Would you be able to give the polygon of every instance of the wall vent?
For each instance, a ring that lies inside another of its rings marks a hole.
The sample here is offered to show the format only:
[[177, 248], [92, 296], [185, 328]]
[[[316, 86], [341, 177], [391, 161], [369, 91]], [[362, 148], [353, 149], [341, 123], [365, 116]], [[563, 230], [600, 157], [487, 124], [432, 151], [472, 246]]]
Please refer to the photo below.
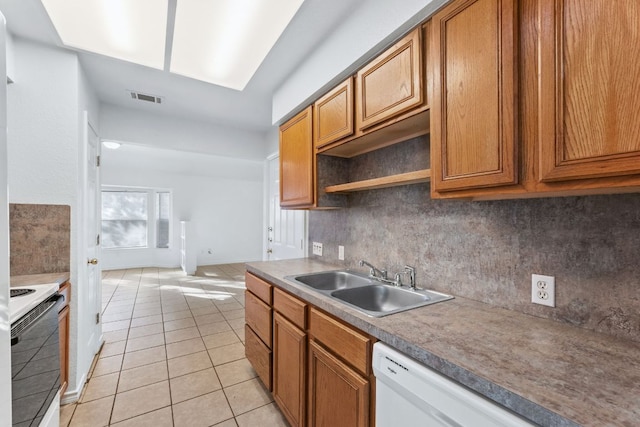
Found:
[[133, 91], [129, 91], [132, 99], [159, 104], [163, 103], [162, 102], [162, 97], [148, 94], [145, 94]]

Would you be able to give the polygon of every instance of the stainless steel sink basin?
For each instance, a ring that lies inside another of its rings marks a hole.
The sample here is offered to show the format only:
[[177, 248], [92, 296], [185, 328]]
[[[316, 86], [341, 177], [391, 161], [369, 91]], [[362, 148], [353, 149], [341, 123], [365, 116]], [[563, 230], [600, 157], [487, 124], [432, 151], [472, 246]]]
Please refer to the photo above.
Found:
[[415, 292], [380, 284], [376, 285], [340, 290], [331, 293], [332, 296], [350, 304], [369, 311], [384, 312], [389, 312], [401, 308], [418, 305], [423, 302], [429, 300], [429, 297], [421, 293]]
[[325, 272], [308, 274], [288, 277], [293, 279], [293, 280], [318, 290], [334, 291], [339, 289], [352, 288], [361, 286], [370, 285], [373, 283], [371, 279], [346, 271], [329, 271]]
[[288, 276], [284, 278], [309, 287], [323, 294], [350, 306], [363, 313], [375, 317], [381, 317], [403, 311], [451, 299], [452, 296], [428, 290], [412, 290], [402, 287], [396, 287], [384, 284], [357, 273], [346, 271], [327, 271], [325, 272]]

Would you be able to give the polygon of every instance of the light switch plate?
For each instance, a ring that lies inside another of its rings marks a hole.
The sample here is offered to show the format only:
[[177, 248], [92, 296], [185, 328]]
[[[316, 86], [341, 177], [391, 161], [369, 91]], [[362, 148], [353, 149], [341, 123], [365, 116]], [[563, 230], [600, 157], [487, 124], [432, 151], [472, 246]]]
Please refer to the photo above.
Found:
[[323, 252], [323, 245], [322, 243], [314, 242], [312, 244], [312, 252], [313, 254], [318, 256], [322, 256]]
[[338, 248], [338, 258], [339, 260], [343, 260], [345, 259], [344, 252], [344, 246], [339, 245]]

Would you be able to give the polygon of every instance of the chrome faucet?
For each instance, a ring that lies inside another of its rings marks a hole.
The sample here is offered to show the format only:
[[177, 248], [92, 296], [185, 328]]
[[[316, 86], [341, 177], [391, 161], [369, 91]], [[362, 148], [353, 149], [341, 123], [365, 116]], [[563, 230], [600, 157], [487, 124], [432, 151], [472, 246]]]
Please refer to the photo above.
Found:
[[404, 266], [405, 272], [405, 274], [409, 274], [410, 280], [410, 289], [415, 291], [416, 290], [415, 273], [415, 267], [414, 267], [406, 265]]
[[370, 268], [369, 275], [371, 278], [380, 279], [387, 279], [387, 271], [383, 269], [384, 270], [380, 270], [376, 268], [376, 267], [364, 260], [360, 260], [359, 264], [361, 268], [362, 267], [366, 265]]

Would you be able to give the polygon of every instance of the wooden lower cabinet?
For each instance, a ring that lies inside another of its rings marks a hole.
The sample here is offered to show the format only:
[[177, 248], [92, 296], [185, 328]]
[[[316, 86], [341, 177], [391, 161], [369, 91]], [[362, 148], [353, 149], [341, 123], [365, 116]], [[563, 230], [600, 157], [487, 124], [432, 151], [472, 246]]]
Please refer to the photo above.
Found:
[[276, 403], [291, 426], [346, 427], [367, 427], [375, 424], [375, 382], [371, 366], [373, 338], [354, 327], [320, 310], [306, 301], [247, 272], [247, 286], [245, 310], [245, 355], [264, 384], [271, 392]]
[[274, 350], [273, 365], [273, 395], [276, 402], [289, 422], [291, 426], [305, 426], [306, 368], [306, 349], [307, 345], [306, 333], [284, 318], [281, 314], [276, 312], [274, 316], [273, 329], [273, 346]]
[[59, 320], [59, 337], [60, 359], [60, 394], [63, 395], [67, 388], [69, 374], [68, 369], [69, 353], [68, 349], [69, 335], [69, 315], [70, 309], [68, 305], [59, 312], [58, 322]]
[[70, 296], [70, 282], [65, 282], [60, 287], [58, 293], [64, 296], [65, 300], [61, 310], [60, 309], [58, 317], [59, 339], [60, 365], [60, 396], [63, 396], [68, 386], [69, 372], [69, 319], [70, 308], [69, 304]]
[[308, 426], [327, 427], [337, 426], [346, 427], [364, 427], [369, 425], [369, 414], [370, 388], [369, 381], [313, 340], [309, 341], [309, 381]]

